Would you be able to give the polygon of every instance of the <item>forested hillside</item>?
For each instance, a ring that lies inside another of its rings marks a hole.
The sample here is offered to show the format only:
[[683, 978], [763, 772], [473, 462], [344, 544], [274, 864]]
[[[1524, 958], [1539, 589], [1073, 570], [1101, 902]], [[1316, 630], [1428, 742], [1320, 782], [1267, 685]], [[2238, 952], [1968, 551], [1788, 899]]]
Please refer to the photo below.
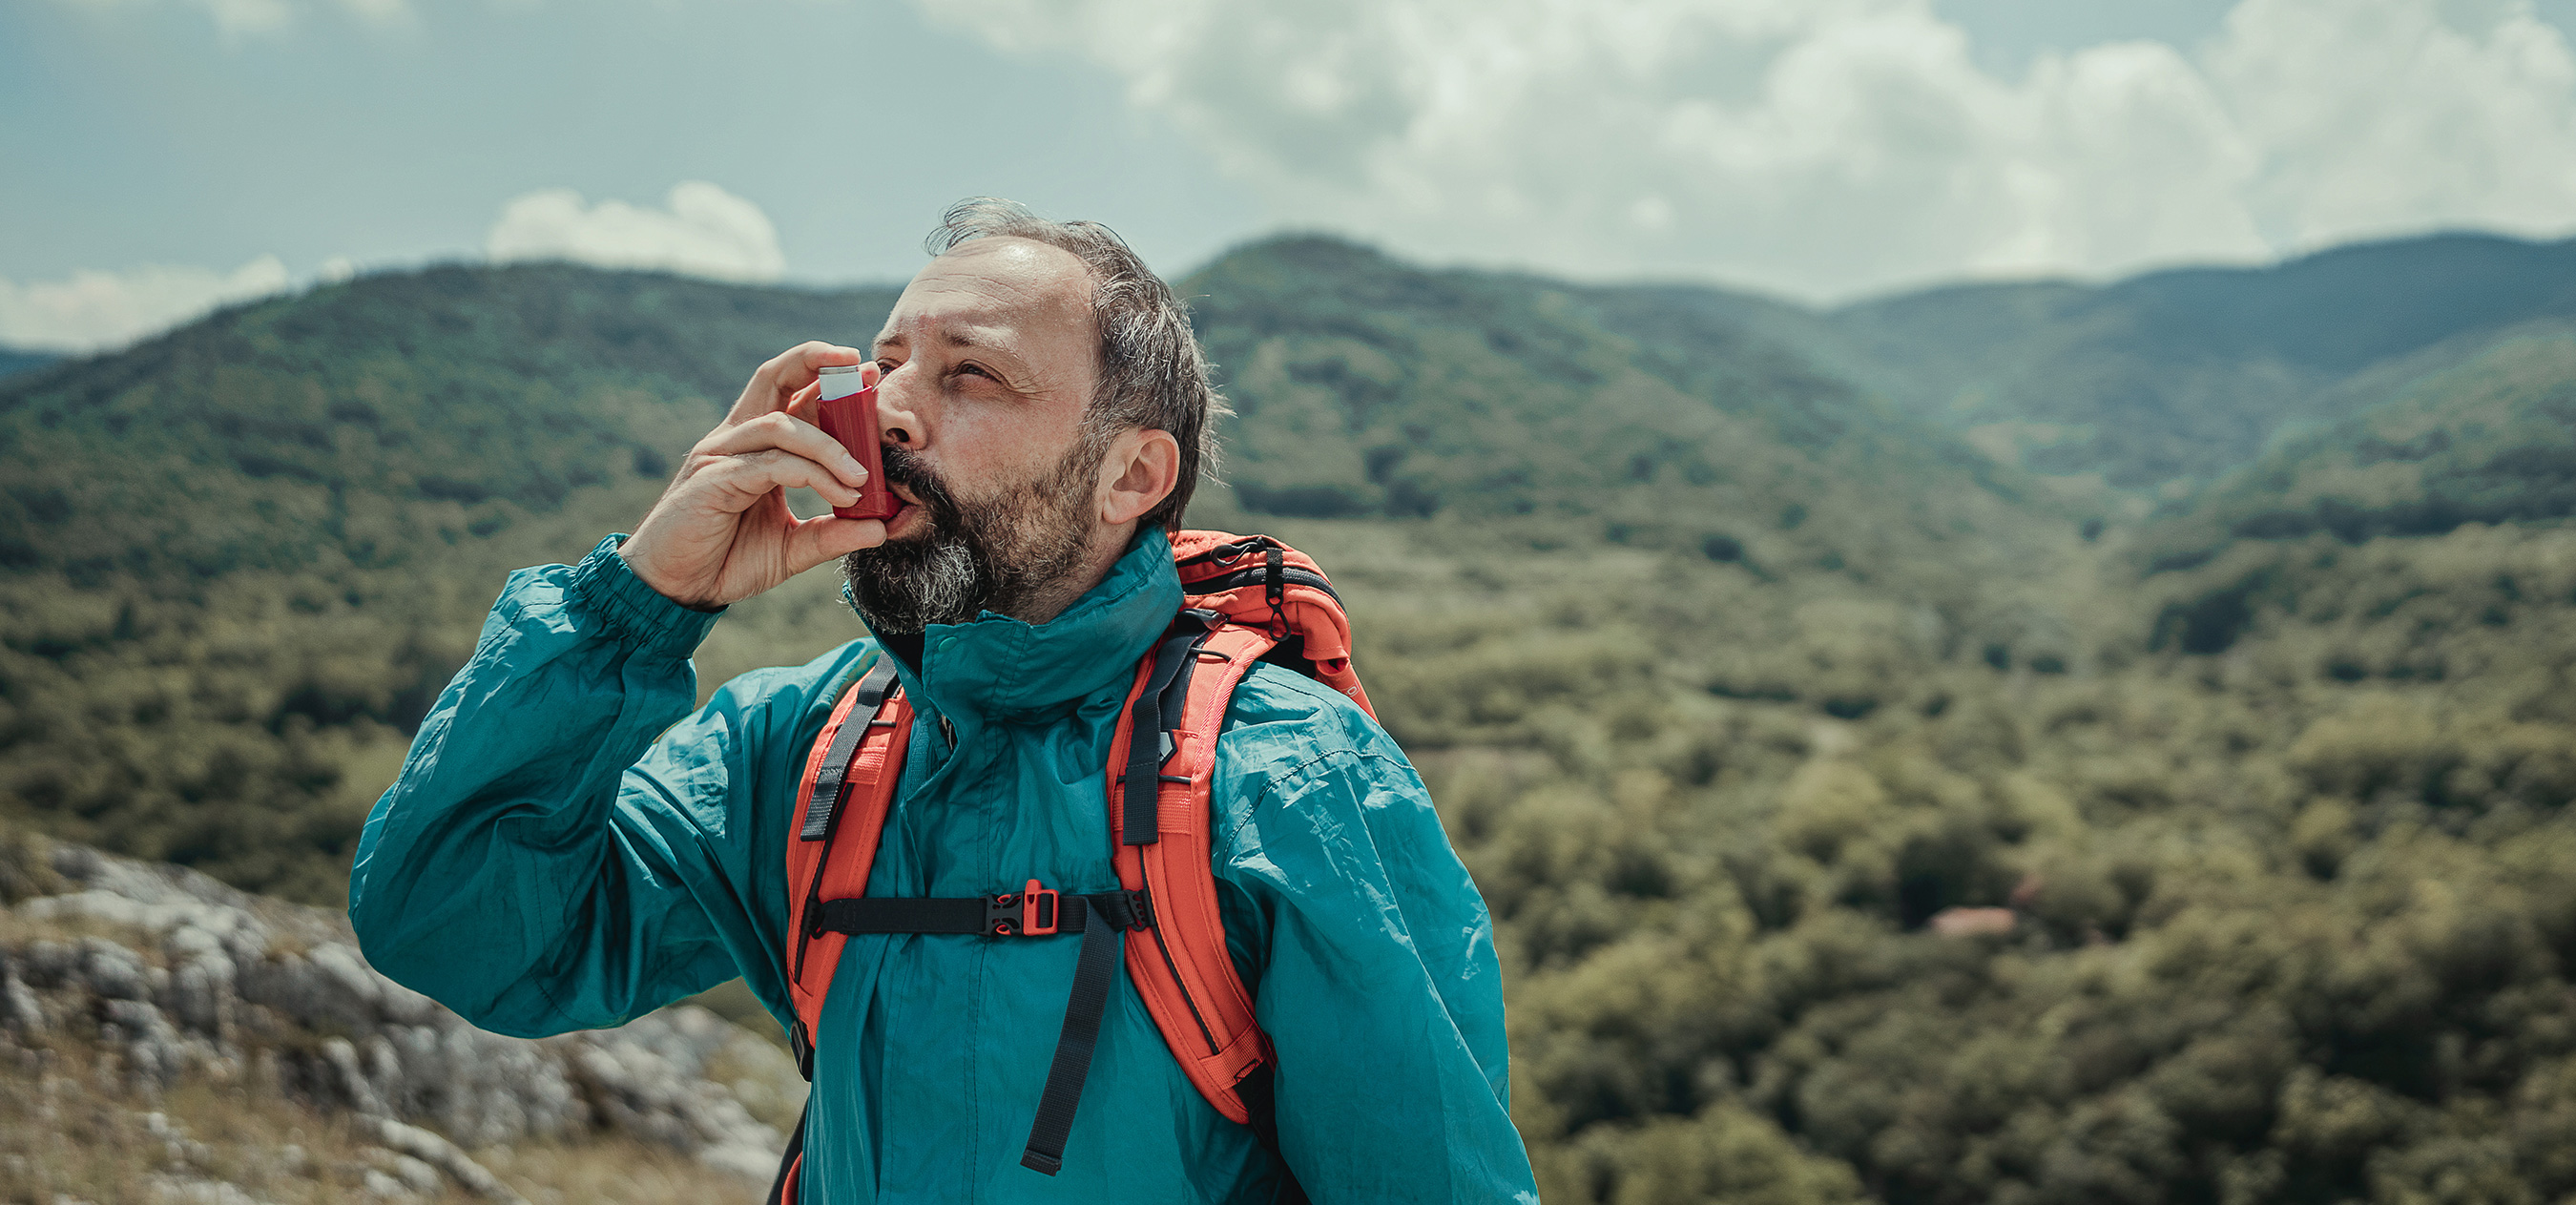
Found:
[[2576, 320], [2576, 240], [2545, 244], [2466, 234], [2348, 246], [2269, 267], [2173, 269], [2100, 286], [2063, 283], [1969, 285], [1849, 306], [1796, 327], [1808, 345], [1916, 413], [1953, 426], [1981, 429], [1989, 447], [2040, 473], [2101, 475], [2113, 486], [2148, 490], [2168, 482], [2199, 483], [2253, 459], [2285, 424], [2331, 422], [2349, 412], [2349, 386], [2375, 369], [2431, 354], [2468, 354], [2525, 323]]
[[55, 362], [62, 357], [51, 353], [0, 347], [0, 378], [39, 368]]
[[[1424, 774], [1495, 913], [1514, 1025], [1515, 1107], [1551, 1202], [2546, 1202], [2576, 1191], [2576, 683], [2576, 345], [2542, 287], [2430, 330], [2428, 269], [2490, 242], [2354, 249], [2265, 273], [2174, 274], [2096, 290], [2035, 286], [1945, 292], [1824, 316], [1698, 288], [1598, 288], [1503, 274], [1426, 271], [1326, 239], [1247, 247], [1183, 282], [1236, 407], [1229, 487], [1202, 492], [1201, 522], [1269, 529], [1316, 553], [1349, 600], [1371, 696]], [[330, 903], [359, 818], [509, 566], [571, 558], [633, 519], [756, 361], [803, 337], [864, 340], [889, 293], [806, 294], [559, 268], [455, 269], [376, 277], [241, 308], [131, 351], [0, 381], [0, 817]], [[2172, 439], [2029, 465], [2151, 487], [2158, 455], [2215, 484], [2142, 517], [2064, 493], [1978, 451], [2000, 421]], [[705, 679], [807, 655], [858, 630], [813, 575], [729, 614], [698, 658]], [[2199, 379], [2244, 382], [2298, 363], [2305, 433], [2226, 434], [2224, 389], [2125, 428], [2124, 389]], [[2094, 348], [2106, 357], [2056, 420], [1992, 381], [2070, 381]], [[2338, 315], [2401, 313], [2330, 349]], [[2505, 260], [2565, 253], [2502, 243]]]

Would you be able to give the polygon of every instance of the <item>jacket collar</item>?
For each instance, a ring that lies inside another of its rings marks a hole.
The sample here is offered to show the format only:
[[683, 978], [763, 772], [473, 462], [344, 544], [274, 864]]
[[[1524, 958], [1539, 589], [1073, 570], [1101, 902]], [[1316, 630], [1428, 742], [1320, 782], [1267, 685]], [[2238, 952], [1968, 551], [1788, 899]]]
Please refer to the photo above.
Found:
[[896, 670], [909, 698], [961, 723], [985, 720], [1028, 722], [1069, 714], [1074, 704], [1132, 676], [1137, 664], [1181, 609], [1182, 593], [1166, 534], [1155, 528], [1138, 539], [1099, 583], [1053, 620], [1035, 625], [988, 610], [967, 624], [929, 626], [923, 634], [918, 666], [896, 656]]

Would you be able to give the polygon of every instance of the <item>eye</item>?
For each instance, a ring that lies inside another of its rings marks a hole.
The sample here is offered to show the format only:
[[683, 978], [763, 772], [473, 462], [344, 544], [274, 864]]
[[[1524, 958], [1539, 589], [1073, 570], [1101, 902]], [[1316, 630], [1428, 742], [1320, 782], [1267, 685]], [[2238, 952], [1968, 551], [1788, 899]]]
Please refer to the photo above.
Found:
[[972, 362], [965, 362], [958, 365], [953, 371], [960, 374], [972, 374], [998, 380], [991, 372]]

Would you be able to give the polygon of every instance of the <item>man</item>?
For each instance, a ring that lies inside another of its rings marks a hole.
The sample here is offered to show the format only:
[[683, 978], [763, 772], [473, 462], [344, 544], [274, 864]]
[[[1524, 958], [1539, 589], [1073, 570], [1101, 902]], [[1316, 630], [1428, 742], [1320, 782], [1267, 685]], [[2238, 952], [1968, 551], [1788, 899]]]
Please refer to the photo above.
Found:
[[[789, 945], [784, 859], [801, 772], [840, 689], [887, 655], [919, 715], [868, 887], [870, 896], [973, 896], [1034, 876], [1070, 895], [1115, 887], [1104, 791], [1111, 729], [1138, 661], [1174, 619], [1181, 597], [1167, 539], [1189, 499], [1217, 403], [1179, 303], [1105, 227], [1045, 222], [1004, 201], [952, 208], [874, 345], [886, 477], [905, 507], [888, 521], [793, 517], [782, 491], [799, 485], [846, 506], [866, 479], [859, 462], [813, 424], [818, 369], [866, 360], [856, 349], [809, 342], [767, 362], [630, 537], [611, 537], [580, 564], [517, 572], [496, 604], [477, 650], [424, 723], [401, 778], [370, 815], [351, 882], [351, 919], [376, 966], [489, 1029], [528, 1036], [616, 1024], [741, 973], [775, 1015], [792, 1015], [781, 962]], [[1265, 664], [1236, 690], [1217, 748], [1212, 865], [1229, 947], [1275, 1050], [1276, 1156], [1193, 1090], [1122, 976], [1056, 1177], [1019, 1162], [1061, 1024], [1078, 942], [934, 935], [852, 937], [818, 1026], [802, 1190], [805, 1202], [1250, 1202], [1302, 1190], [1317, 1202], [1536, 1201], [1525, 1153], [1507, 1117], [1503, 1014], [1489, 921], [1418, 780], [1390, 738], [1338, 692]], [[875, 641], [853, 641], [804, 666], [746, 674], [694, 713], [690, 653], [725, 606], [838, 556]]]

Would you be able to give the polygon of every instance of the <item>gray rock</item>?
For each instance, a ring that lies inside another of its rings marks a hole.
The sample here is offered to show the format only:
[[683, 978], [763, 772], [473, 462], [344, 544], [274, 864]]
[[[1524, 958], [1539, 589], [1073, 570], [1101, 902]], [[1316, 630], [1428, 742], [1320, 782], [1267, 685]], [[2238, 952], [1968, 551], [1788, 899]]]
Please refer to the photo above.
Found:
[[109, 999], [101, 1002], [102, 1040], [121, 1051], [136, 1080], [155, 1088], [167, 1088], [186, 1067], [188, 1053], [176, 1032], [157, 1007], [143, 1000]]
[[171, 1014], [188, 1030], [220, 1042], [229, 1041], [232, 1035], [236, 972], [232, 959], [219, 952], [183, 961], [172, 972], [168, 998]]
[[[54, 868], [78, 890], [21, 902], [14, 910], [34, 921], [78, 921], [130, 933], [131, 944], [98, 937], [32, 941], [0, 950], [0, 1027], [25, 1032], [88, 1015], [139, 1082], [165, 1086], [191, 1064], [275, 1084], [383, 1129], [387, 1162], [341, 1172], [351, 1181], [405, 1196], [436, 1195], [419, 1185], [423, 1165], [472, 1194], [516, 1200], [464, 1151], [486, 1145], [574, 1137], [603, 1127], [667, 1147], [760, 1183], [772, 1173], [784, 1136], [753, 1114], [792, 1112], [805, 1090], [788, 1057], [767, 1043], [699, 1008], [667, 1009], [619, 1028], [528, 1042], [485, 1032], [367, 966], [342, 916], [245, 894], [194, 872], [133, 862], [58, 843]], [[221, 1181], [170, 1179], [159, 1191], [164, 1199], [234, 1201]]]
[[5, 951], [0, 951], [0, 1027], [20, 1036], [31, 1036], [44, 1032], [48, 1027], [44, 1012], [35, 994], [19, 974], [16, 960], [9, 957]]
[[774, 1172], [784, 1137], [774, 1128], [755, 1119], [732, 1090], [705, 1080], [710, 1063], [723, 1055], [756, 1074], [795, 1074], [785, 1056], [704, 1010], [685, 1007], [639, 1019], [620, 1029], [581, 1035], [590, 1048], [576, 1056], [575, 1064], [610, 1124], [654, 1138], [707, 1164], [762, 1179]]
[[236, 1185], [223, 1181], [181, 1176], [154, 1176], [150, 1182], [153, 1201], [175, 1205], [267, 1205], [263, 1201]]
[[312, 988], [327, 1000], [326, 1008], [344, 1011], [372, 1027], [388, 981], [370, 969], [353, 946], [334, 942], [316, 946], [305, 957], [316, 978]]
[[424, 1196], [435, 1195], [445, 1189], [445, 1183], [438, 1170], [429, 1164], [410, 1156], [381, 1148], [371, 1148], [366, 1154], [369, 1161], [378, 1170], [392, 1176], [413, 1194]]
[[148, 1002], [153, 998], [152, 971], [133, 950], [102, 937], [87, 937], [80, 940], [80, 959], [73, 972], [90, 993], [109, 999]]
[[382, 993], [370, 979], [376, 978], [349, 946], [327, 942], [301, 956], [291, 955], [268, 958], [239, 970], [241, 997], [276, 1010], [299, 1024], [359, 1034], [373, 1033], [377, 1022], [376, 1002]]
[[[477, 1196], [514, 1205], [527, 1205], [523, 1198], [451, 1142], [432, 1131], [385, 1119], [376, 1124], [376, 1136], [392, 1151], [433, 1168]], [[436, 1191], [434, 1184], [423, 1192]]]
[[331, 1074], [330, 1086], [335, 1089], [342, 1102], [362, 1116], [380, 1118], [388, 1114], [387, 1106], [361, 1067], [356, 1049], [347, 1038], [334, 1036], [323, 1041], [320, 1047], [321, 1055]]
[[40, 939], [31, 942], [16, 953], [16, 960], [29, 980], [35, 987], [48, 988], [64, 986], [77, 971], [82, 957], [77, 946], [67, 942]]

